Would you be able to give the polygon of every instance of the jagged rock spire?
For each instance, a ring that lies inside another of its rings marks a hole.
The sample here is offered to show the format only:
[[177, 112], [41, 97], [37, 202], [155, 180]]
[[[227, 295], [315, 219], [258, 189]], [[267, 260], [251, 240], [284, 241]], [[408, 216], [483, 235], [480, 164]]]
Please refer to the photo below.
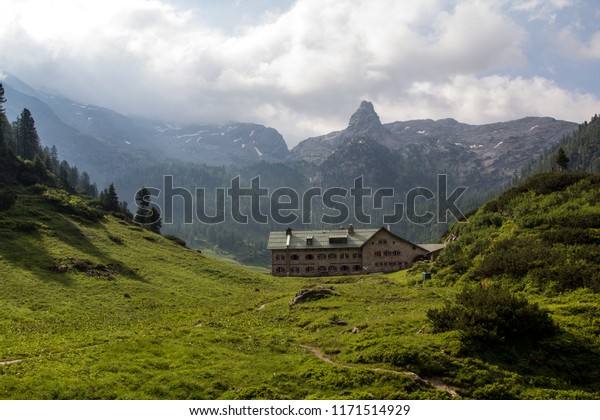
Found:
[[372, 103], [363, 100], [355, 113], [351, 116], [347, 130], [355, 133], [368, 131], [374, 128], [380, 128], [382, 125], [378, 115], [375, 111]]

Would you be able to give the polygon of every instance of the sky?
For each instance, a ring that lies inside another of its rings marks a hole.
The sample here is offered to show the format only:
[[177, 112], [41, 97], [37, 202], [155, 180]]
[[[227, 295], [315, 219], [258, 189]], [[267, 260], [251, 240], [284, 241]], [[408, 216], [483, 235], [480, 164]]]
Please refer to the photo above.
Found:
[[197, 123], [256, 122], [278, 129], [291, 147], [306, 138], [345, 128], [350, 116], [363, 100], [370, 100], [384, 123], [404, 120], [453, 118], [464, 123], [479, 124], [510, 120], [528, 116], [547, 116], [581, 123], [600, 111], [600, 0], [223, 0], [219, 1], [197, 0], [0, 0], [0, 74], [11, 74], [36, 87], [58, 92], [80, 102], [106, 107], [128, 115], [146, 116], [181, 124]]

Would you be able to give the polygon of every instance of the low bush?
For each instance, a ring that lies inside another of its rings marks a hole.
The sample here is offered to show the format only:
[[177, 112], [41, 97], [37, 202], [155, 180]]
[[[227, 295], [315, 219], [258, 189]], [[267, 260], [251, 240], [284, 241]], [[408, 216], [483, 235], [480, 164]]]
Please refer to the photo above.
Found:
[[457, 295], [454, 302], [447, 304], [443, 309], [432, 309], [427, 312], [427, 316], [433, 326], [434, 332], [442, 332], [456, 330], [460, 331], [462, 335], [462, 341], [476, 341], [490, 344], [503, 343], [516, 343], [522, 341], [536, 341], [551, 336], [556, 332], [556, 328], [547, 311], [540, 309], [537, 304], [531, 304], [526, 299], [516, 296], [507, 290], [497, 285], [487, 287], [467, 288]]
[[89, 201], [82, 196], [72, 195], [63, 190], [53, 189], [49, 189], [44, 192], [44, 197], [62, 211], [66, 213], [76, 215], [90, 221], [98, 221], [104, 217], [104, 212], [98, 209], [92, 208]]
[[7, 190], [0, 190], [0, 211], [4, 211], [9, 209], [13, 206], [14, 206], [17, 200], [17, 195], [13, 191]]
[[174, 235], [164, 235], [165, 238], [170, 240], [181, 246], [185, 248], [187, 245], [186, 241]]

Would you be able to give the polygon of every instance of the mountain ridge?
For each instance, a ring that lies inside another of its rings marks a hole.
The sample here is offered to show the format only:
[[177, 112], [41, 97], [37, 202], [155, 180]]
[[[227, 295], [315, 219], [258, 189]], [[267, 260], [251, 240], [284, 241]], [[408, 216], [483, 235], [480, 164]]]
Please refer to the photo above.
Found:
[[[217, 166], [242, 166], [261, 161], [280, 162], [288, 156], [287, 145], [278, 130], [258, 124], [235, 122], [228, 124], [191, 124], [179, 126], [156, 120], [127, 116], [103, 107], [83, 104], [58, 94], [38, 91], [16, 77], [9, 75], [3, 81], [8, 101], [7, 114], [10, 121], [14, 120], [23, 108], [32, 108], [43, 145], [48, 146], [56, 144], [67, 159], [87, 171], [96, 179], [104, 183], [112, 181], [115, 175], [120, 176], [126, 175], [126, 169], [138, 167], [146, 162], [155, 163], [166, 158]], [[86, 153], [86, 148], [93, 148], [100, 144], [107, 149], [105, 154], [95, 149], [93, 153]], [[103, 172], [102, 167], [110, 159], [118, 162], [109, 170]], [[94, 161], [99, 159], [103, 161], [101, 165]]]
[[[548, 117], [526, 117], [516, 120], [479, 125], [472, 125], [459, 122], [451, 118], [436, 120], [427, 119], [381, 123], [372, 103], [363, 100], [357, 111], [351, 116], [347, 128], [302, 141], [291, 150], [289, 160], [308, 162], [319, 173], [323, 172], [323, 163], [342, 146], [347, 139], [356, 137], [371, 138], [386, 148], [385, 152], [394, 156], [400, 161], [415, 163], [415, 172], [420, 172], [422, 166], [453, 176], [455, 182], [468, 184], [470, 188], [483, 191], [506, 184], [528, 162], [541, 154], [543, 150], [554, 145], [577, 128], [577, 124]], [[385, 160], [384, 155], [363, 158], [372, 161]]]

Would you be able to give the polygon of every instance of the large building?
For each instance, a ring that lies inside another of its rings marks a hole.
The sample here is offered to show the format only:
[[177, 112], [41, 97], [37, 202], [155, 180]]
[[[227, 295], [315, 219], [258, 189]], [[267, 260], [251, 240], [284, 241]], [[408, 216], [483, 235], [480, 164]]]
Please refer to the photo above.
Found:
[[445, 246], [441, 244], [414, 244], [397, 236], [385, 228], [373, 229], [354, 229], [351, 224], [347, 229], [302, 231], [296, 232], [290, 228], [285, 231], [270, 232], [267, 248], [271, 250], [272, 264], [272, 274], [278, 276], [296, 276], [339, 275], [395, 271], [410, 267], [414, 262], [425, 259], [431, 259]]

